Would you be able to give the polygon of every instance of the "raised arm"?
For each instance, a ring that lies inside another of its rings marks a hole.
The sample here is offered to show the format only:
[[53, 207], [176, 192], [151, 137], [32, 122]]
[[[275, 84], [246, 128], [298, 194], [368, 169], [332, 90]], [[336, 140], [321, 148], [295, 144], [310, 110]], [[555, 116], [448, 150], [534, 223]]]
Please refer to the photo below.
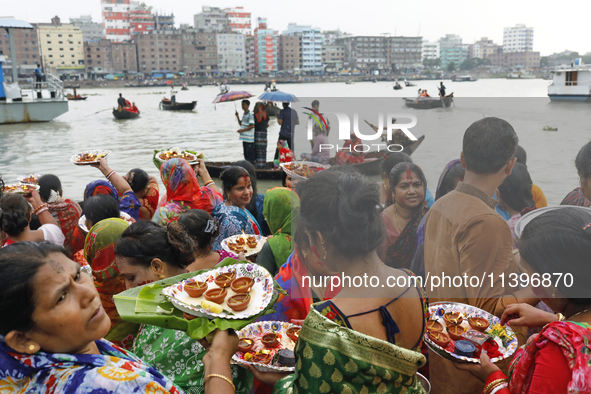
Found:
[[91, 166], [99, 169], [111, 184], [116, 188], [120, 195], [132, 190], [128, 182], [120, 175], [110, 168], [106, 159], [101, 157], [99, 160], [99, 164], [92, 164]]

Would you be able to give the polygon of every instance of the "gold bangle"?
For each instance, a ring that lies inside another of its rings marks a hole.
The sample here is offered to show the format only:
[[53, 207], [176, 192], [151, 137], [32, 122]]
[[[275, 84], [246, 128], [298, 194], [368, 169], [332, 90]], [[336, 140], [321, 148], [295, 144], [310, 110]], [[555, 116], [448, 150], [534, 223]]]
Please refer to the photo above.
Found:
[[486, 386], [483, 391], [483, 394], [487, 394], [495, 388], [496, 386], [506, 382], [508, 380], [506, 379], [498, 379], [493, 381]]
[[220, 374], [210, 374], [204, 378], [204, 384], [208, 379], [212, 377], [216, 377], [224, 380], [229, 383], [232, 387], [235, 392], [236, 390], [236, 388], [232, 380], [225, 376]]
[[205, 181], [204, 186], [207, 186], [213, 183], [216, 183], [212, 180], [210, 180], [206, 182]]
[[565, 317], [562, 313], [556, 313], [557, 318], [558, 316], [558, 321], [563, 322], [561, 321], [565, 321], [566, 318]]

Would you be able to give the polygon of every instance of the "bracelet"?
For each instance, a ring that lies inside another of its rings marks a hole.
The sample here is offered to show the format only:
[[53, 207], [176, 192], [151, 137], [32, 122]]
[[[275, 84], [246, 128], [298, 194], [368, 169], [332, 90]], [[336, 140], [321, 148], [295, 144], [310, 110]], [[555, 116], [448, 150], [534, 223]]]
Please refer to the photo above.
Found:
[[212, 377], [216, 377], [224, 380], [229, 383], [232, 387], [235, 392], [236, 388], [232, 380], [225, 376], [220, 374], [210, 374], [204, 378], [204, 384], [208, 379]]
[[205, 181], [204, 186], [207, 186], [213, 183], [216, 183], [212, 180], [210, 180], [206, 182]]
[[35, 210], [35, 214], [38, 216], [42, 213], [48, 211], [48, 207], [44, 206], [46, 207], [43, 207], [43, 208], [36, 211]]
[[106, 176], [107, 181], [115, 172], [115, 170], [110, 171]]
[[565, 317], [562, 313], [556, 313], [557, 318], [558, 316], [558, 321], [563, 322], [561, 321], [565, 321], [566, 318]]
[[490, 393], [490, 394], [494, 394], [503, 389], [507, 389], [508, 387], [508, 383], [504, 382], [506, 383], [502, 383], [495, 387], [494, 388]]
[[497, 386], [503, 383], [507, 383], [507, 379], [497, 379], [495, 380], [494, 380], [485, 387], [483, 391], [483, 394], [490, 394], [490, 391]]
[[35, 215], [36, 214], [44, 208], [48, 208], [48, 204], [47, 203], [43, 203], [45, 204], [42, 204], [34, 210]]

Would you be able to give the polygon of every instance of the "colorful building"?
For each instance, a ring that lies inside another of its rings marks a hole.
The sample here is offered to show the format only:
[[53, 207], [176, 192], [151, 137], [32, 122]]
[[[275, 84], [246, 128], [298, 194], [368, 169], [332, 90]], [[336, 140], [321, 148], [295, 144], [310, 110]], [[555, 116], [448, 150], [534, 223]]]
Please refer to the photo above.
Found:
[[103, 23], [103, 37], [111, 41], [120, 42], [132, 39], [131, 38], [130, 7], [130, 0], [101, 0], [101, 7]]
[[245, 12], [243, 7], [235, 7], [233, 8], [227, 8], [223, 10], [227, 19], [227, 24], [229, 29], [233, 32], [246, 35], [252, 35], [251, 24], [251, 12]]
[[320, 28], [307, 25], [299, 25], [290, 23], [287, 30], [283, 32], [283, 35], [292, 36], [297, 36], [301, 37], [301, 50], [300, 67], [301, 71], [316, 74], [323, 74], [322, 51], [322, 47], [323, 37]]
[[278, 33], [267, 28], [267, 20], [263, 18], [258, 18], [258, 25], [254, 32], [254, 47], [255, 69], [255, 73], [260, 74], [275, 74], [278, 70]]

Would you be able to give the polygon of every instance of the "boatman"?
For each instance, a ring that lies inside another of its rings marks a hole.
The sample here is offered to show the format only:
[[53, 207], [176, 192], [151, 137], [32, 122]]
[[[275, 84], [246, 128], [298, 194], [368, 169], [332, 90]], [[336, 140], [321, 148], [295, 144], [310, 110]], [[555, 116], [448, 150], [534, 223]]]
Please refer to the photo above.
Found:
[[121, 93], [120, 92], [119, 97], [117, 100], [119, 108], [117, 109], [120, 111], [122, 111], [125, 106], [126, 108], [126, 99], [123, 98]]
[[446, 89], [445, 86], [444, 86], [442, 81], [440, 82], [439, 93], [441, 97], [445, 97], [445, 92], [446, 94], [445, 89]]

